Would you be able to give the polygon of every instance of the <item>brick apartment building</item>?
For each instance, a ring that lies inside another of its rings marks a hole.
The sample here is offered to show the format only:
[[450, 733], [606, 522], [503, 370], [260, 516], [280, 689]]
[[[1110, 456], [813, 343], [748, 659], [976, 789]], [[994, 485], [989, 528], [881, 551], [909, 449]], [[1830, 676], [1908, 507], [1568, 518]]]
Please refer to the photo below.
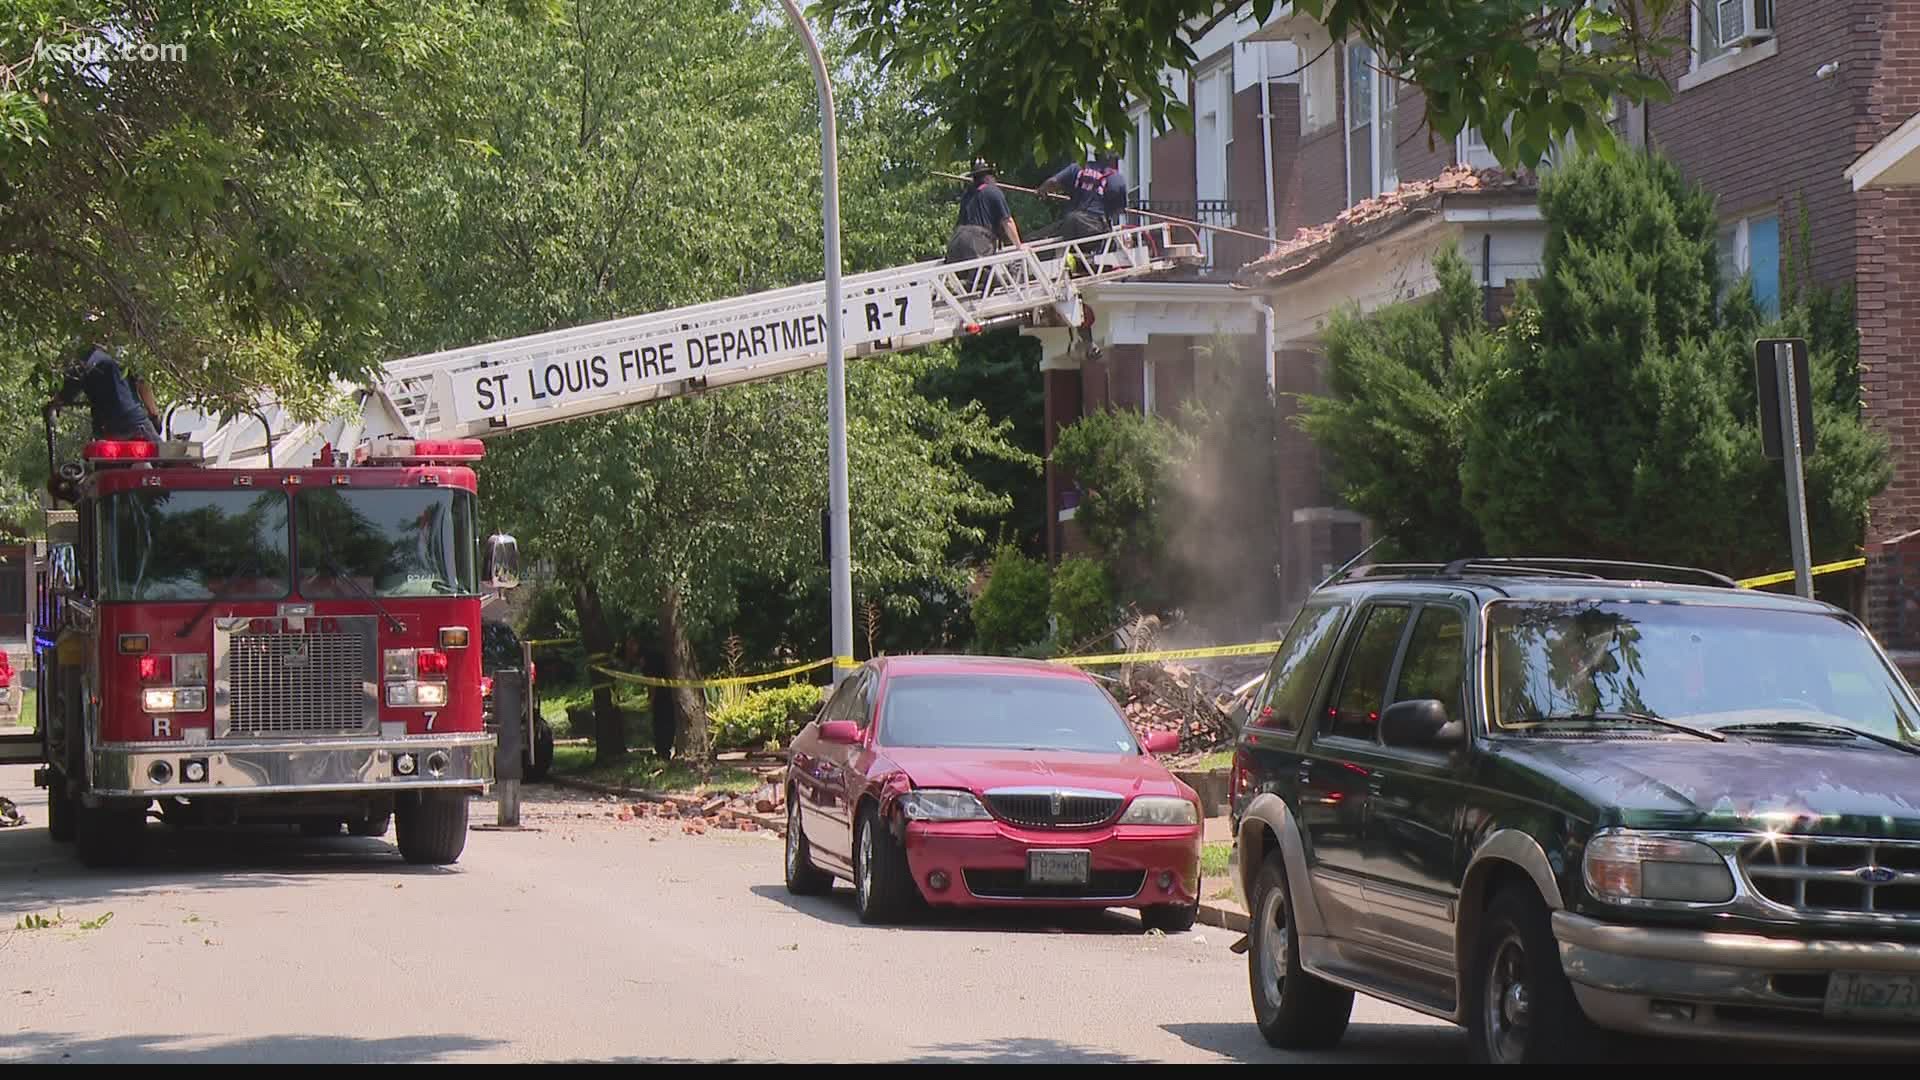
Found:
[[[1064, 336], [1042, 333], [1050, 447], [1057, 428], [1103, 406], [1166, 410], [1208, 376], [1205, 343], [1225, 333], [1262, 357], [1283, 415], [1295, 394], [1325, 387], [1318, 337], [1332, 312], [1352, 304], [1367, 310], [1432, 291], [1432, 254], [1453, 242], [1479, 274], [1495, 316], [1517, 281], [1537, 275], [1544, 239], [1532, 179], [1501, 174], [1474, 133], [1431, 146], [1419, 90], [1378, 75], [1363, 44], [1332, 41], [1324, 27], [1282, 5], [1264, 25], [1244, 9], [1192, 43], [1200, 63], [1173, 87], [1195, 114], [1195, 132], [1154, 135], [1140, 112], [1123, 167], [1142, 206], [1275, 238], [1214, 237], [1208, 267], [1180, 280], [1102, 285], [1093, 294], [1100, 359], [1086, 361], [1065, 348]], [[1902, 355], [1900, 342], [1920, 340], [1920, 187], [1920, 55], [1920, 0], [1713, 0], [1682, 7], [1668, 31], [1689, 44], [1664, 61], [1671, 101], [1616, 108], [1612, 126], [1627, 144], [1663, 151], [1719, 199], [1721, 261], [1730, 274], [1750, 273], [1759, 300], [1777, 305], [1784, 281], [1804, 264], [1820, 283], [1857, 287], [1866, 409], [1893, 441], [1897, 478], [1875, 508], [1869, 540], [1878, 544], [1920, 529], [1920, 358]], [[1312, 442], [1290, 425], [1283, 425], [1277, 547], [1283, 607], [1290, 608], [1324, 572], [1362, 548], [1369, 535], [1365, 521], [1339, 505]], [[1906, 583], [1885, 568], [1874, 576], [1876, 628], [1897, 647], [1920, 647], [1920, 603], [1905, 603]], [[1049, 471], [1055, 552], [1071, 542], [1072, 484]], [[1920, 598], [1920, 539], [1916, 539], [1912, 591]]]

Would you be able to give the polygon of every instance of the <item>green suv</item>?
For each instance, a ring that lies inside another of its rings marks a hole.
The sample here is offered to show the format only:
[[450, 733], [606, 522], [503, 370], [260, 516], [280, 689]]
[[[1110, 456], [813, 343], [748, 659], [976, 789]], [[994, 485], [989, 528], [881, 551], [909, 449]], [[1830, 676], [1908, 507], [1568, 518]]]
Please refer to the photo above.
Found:
[[1443, 565], [1362, 566], [1324, 583], [1303, 606], [1251, 704], [1232, 770], [1235, 880], [1252, 918], [1247, 948], [1254, 1013], [1264, 1037], [1281, 1048], [1330, 1047], [1343, 1036], [1356, 990], [1465, 1026], [1476, 1062], [1587, 1061], [1602, 1030], [1736, 1042], [1868, 1051], [1920, 1051], [1920, 701], [1862, 624], [1825, 603], [1748, 590], [1707, 571], [1582, 560], [1475, 560]]

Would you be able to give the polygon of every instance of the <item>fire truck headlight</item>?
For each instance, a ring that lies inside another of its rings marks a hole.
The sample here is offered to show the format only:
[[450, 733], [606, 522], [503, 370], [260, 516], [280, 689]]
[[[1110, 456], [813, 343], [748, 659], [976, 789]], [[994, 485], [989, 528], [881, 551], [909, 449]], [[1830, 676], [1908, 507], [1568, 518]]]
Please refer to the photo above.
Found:
[[143, 690], [143, 706], [147, 712], [170, 712], [176, 709], [176, 690], [171, 687], [159, 687]]
[[415, 672], [415, 651], [411, 649], [393, 649], [384, 651], [384, 672], [387, 678], [396, 678], [403, 679], [412, 677]]
[[447, 703], [448, 695], [448, 686], [443, 683], [420, 683], [415, 685], [414, 692], [415, 704], [425, 707], [443, 706]]
[[206, 707], [206, 690], [202, 687], [183, 687], [174, 689], [174, 711], [189, 712], [203, 711]]
[[392, 706], [407, 706], [413, 704], [413, 686], [408, 683], [390, 683], [387, 687], [387, 705]]
[[185, 686], [202, 687], [207, 686], [208, 666], [208, 656], [204, 654], [175, 654], [173, 658], [174, 680], [177, 684]]

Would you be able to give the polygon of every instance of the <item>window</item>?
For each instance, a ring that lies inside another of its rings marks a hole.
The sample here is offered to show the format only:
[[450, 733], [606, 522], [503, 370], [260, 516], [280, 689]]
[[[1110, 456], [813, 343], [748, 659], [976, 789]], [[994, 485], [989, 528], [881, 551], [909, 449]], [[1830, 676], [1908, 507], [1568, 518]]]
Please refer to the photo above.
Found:
[[1431, 605], [1422, 608], [1412, 631], [1392, 701], [1432, 699], [1440, 701], [1447, 707], [1449, 719], [1459, 719], [1464, 715], [1465, 621], [1461, 612], [1451, 607]]
[[1230, 61], [1202, 72], [1196, 77], [1194, 106], [1196, 143], [1196, 198], [1202, 200], [1226, 198], [1228, 147], [1232, 140], [1232, 110], [1231, 93], [1233, 69]]
[[1338, 100], [1338, 70], [1337, 57], [1325, 38], [1310, 35], [1301, 43], [1302, 55], [1307, 64], [1300, 74], [1301, 133], [1305, 135], [1320, 131], [1338, 122], [1336, 107]]
[[870, 680], [866, 671], [860, 671], [848, 677], [834, 693], [820, 715], [821, 722], [849, 721], [864, 729], [870, 721], [872, 709], [868, 708]]
[[1150, 113], [1143, 105], [1130, 112], [1131, 128], [1127, 141], [1121, 169], [1135, 200], [1143, 202], [1148, 199], [1151, 180], [1152, 127]]
[[1321, 735], [1376, 741], [1379, 719], [1388, 676], [1410, 612], [1405, 606], [1377, 606], [1368, 610], [1349, 657], [1340, 689], [1321, 728]]
[[1731, 288], [1744, 276], [1750, 276], [1753, 296], [1762, 311], [1770, 316], [1778, 315], [1780, 308], [1780, 257], [1779, 222], [1777, 214], [1769, 213], [1739, 218], [1722, 226], [1719, 235], [1719, 257], [1723, 289]]
[[288, 498], [282, 491], [218, 490], [171, 490], [147, 488], [110, 495], [99, 502], [98, 540], [100, 547], [100, 599], [107, 601], [196, 601], [214, 599], [281, 599], [288, 594]]
[[1457, 160], [1461, 164], [1477, 170], [1484, 170], [1498, 168], [1500, 163], [1487, 146], [1484, 137], [1476, 128], [1468, 127], [1463, 129], [1459, 137], [1457, 151]]
[[1252, 703], [1252, 723], [1258, 727], [1296, 731], [1305, 719], [1322, 674], [1337, 638], [1337, 632], [1344, 620], [1345, 608], [1340, 605], [1308, 605], [1301, 610], [1289, 631], [1264, 683]]
[[1106, 754], [1137, 754], [1140, 749], [1119, 708], [1108, 694], [1090, 681], [1050, 676], [955, 675], [907, 675], [890, 680], [883, 713], [882, 742], [891, 747], [1035, 750]]
[[1693, 54], [1694, 68], [1698, 68], [1772, 36], [1773, 26], [1773, 0], [1694, 0]]
[[302, 595], [310, 598], [363, 596], [370, 593], [381, 597], [474, 595], [478, 592], [476, 531], [473, 524], [475, 499], [472, 493], [445, 488], [368, 489], [332, 488], [304, 491], [297, 499], [298, 580]]
[[1397, 187], [1397, 162], [1395, 132], [1395, 116], [1397, 105], [1396, 80], [1376, 70], [1374, 56], [1369, 46], [1355, 43], [1347, 47], [1347, 137], [1349, 170], [1348, 201], [1350, 205]]

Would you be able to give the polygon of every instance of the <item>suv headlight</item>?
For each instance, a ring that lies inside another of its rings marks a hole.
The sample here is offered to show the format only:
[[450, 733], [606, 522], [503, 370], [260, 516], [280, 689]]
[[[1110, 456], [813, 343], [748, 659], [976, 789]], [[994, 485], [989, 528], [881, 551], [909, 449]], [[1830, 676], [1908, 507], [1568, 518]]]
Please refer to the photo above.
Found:
[[1195, 804], [1181, 797], [1142, 796], [1134, 800], [1120, 820], [1120, 824], [1169, 825], [1198, 825], [1199, 818]]
[[904, 794], [900, 800], [901, 807], [909, 820], [945, 821], [990, 820], [991, 815], [974, 795], [964, 790], [921, 789]]
[[1725, 858], [1708, 845], [1694, 841], [1611, 830], [1595, 836], [1587, 845], [1582, 867], [1587, 889], [1596, 898], [1611, 901], [1649, 900], [1697, 903], [1721, 903], [1732, 899], [1736, 888]]

